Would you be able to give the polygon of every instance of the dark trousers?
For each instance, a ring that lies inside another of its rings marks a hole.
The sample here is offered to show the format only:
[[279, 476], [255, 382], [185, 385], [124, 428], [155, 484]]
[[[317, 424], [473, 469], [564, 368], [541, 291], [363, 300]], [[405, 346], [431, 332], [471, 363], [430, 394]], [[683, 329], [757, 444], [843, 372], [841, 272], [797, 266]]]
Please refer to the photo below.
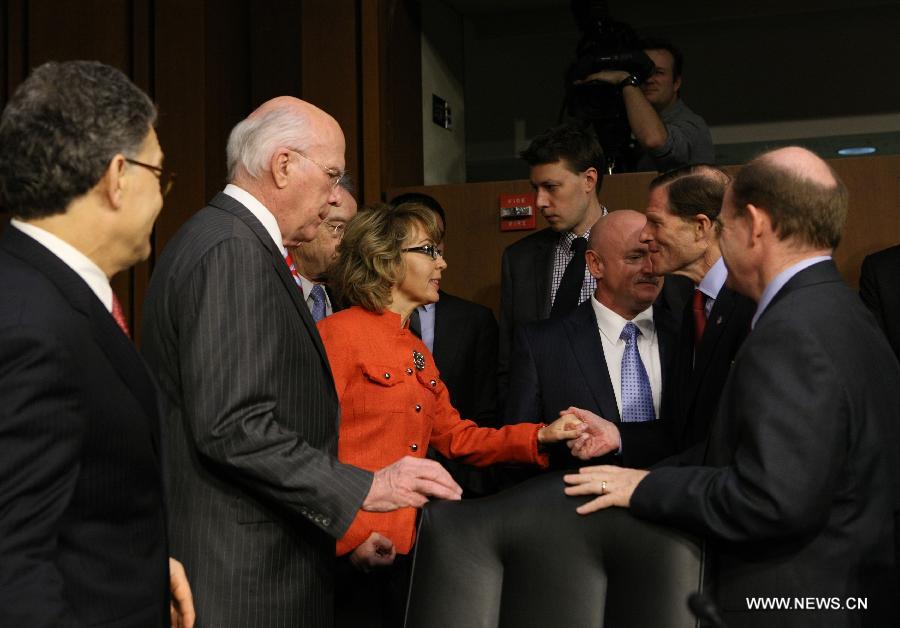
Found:
[[364, 573], [356, 569], [345, 555], [336, 559], [335, 595], [335, 628], [402, 628], [404, 621], [411, 574], [411, 555], [398, 555], [393, 565]]

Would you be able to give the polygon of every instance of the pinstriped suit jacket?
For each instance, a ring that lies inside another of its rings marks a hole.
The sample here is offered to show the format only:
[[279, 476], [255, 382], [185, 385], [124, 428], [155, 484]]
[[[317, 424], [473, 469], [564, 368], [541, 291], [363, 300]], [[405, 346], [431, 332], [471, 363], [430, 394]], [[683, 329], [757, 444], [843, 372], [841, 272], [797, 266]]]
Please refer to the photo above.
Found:
[[332, 622], [332, 569], [335, 540], [344, 534], [371, 486], [372, 474], [336, 461], [339, 409], [328, 362], [313, 321], [276, 245], [257, 219], [241, 203], [221, 193], [187, 223], [164, 250], [151, 281], [144, 314], [144, 352], [163, 389], [166, 404], [164, 426], [171, 511], [170, 531], [173, 554], [183, 560], [193, 589], [200, 627], [330, 626]]

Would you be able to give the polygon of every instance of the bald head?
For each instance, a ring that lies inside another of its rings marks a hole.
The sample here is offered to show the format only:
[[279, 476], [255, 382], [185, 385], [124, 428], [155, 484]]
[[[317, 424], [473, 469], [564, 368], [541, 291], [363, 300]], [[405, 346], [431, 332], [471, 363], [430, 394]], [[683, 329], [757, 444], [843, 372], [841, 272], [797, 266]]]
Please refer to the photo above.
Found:
[[824, 187], [834, 187], [837, 183], [837, 176], [826, 162], [812, 152], [802, 147], [790, 146], [765, 153], [754, 161], [767, 162], [771, 167], [779, 169], [796, 177]]
[[790, 240], [797, 248], [834, 249], [839, 243], [847, 215], [848, 197], [846, 188], [828, 164], [813, 153], [801, 147], [787, 147], [765, 153], [750, 162], [740, 170], [731, 187], [729, 195], [737, 216], [744, 215], [749, 204], [764, 211], [769, 217], [773, 230], [780, 240]]
[[646, 220], [645, 216], [639, 212], [628, 209], [622, 209], [610, 213], [598, 219], [592, 228], [588, 245], [589, 249], [597, 251], [607, 251], [623, 244], [629, 235], [633, 234], [636, 229], [639, 234]]
[[618, 210], [600, 218], [592, 228], [586, 258], [591, 273], [597, 280], [595, 296], [599, 302], [628, 321], [649, 307], [657, 297], [661, 288], [661, 279], [652, 274], [647, 245], [640, 242], [640, 235], [646, 221], [645, 215], [633, 210]]
[[229, 138], [227, 149], [228, 181], [234, 182], [235, 178], [244, 175], [256, 179], [269, 168], [269, 163], [275, 151], [281, 147], [288, 147], [308, 153], [313, 152], [318, 148], [338, 146], [342, 156], [344, 149], [344, 137], [339, 125], [332, 116], [310, 103], [291, 96], [280, 96], [265, 102], [234, 127]]
[[319, 226], [328, 214], [330, 207], [340, 204], [341, 200], [338, 184], [343, 177], [345, 141], [340, 126], [331, 116], [313, 105], [293, 97], [283, 96], [265, 102], [232, 130], [227, 147], [229, 181], [254, 197], [276, 218], [284, 246], [295, 246], [301, 242], [309, 242], [315, 237]]

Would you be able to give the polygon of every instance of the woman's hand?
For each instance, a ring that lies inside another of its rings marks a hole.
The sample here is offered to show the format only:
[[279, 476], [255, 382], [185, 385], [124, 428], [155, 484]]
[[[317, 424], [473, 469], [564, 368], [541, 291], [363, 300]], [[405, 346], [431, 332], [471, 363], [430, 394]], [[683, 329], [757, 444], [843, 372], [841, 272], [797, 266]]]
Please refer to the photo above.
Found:
[[376, 532], [372, 532], [369, 537], [350, 554], [349, 560], [357, 569], [363, 572], [369, 572], [374, 568], [392, 565], [396, 556], [396, 551], [393, 542], [388, 538]]
[[545, 444], [558, 442], [572, 439], [578, 437], [585, 431], [586, 427], [580, 419], [573, 414], [564, 414], [552, 423], [539, 429], [537, 438], [540, 444]]

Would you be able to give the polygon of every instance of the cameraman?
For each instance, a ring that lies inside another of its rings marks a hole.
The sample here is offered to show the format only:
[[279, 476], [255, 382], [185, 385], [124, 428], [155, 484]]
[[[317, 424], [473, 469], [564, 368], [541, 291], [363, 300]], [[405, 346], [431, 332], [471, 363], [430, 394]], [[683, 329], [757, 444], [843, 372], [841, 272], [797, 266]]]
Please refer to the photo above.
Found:
[[621, 92], [630, 128], [640, 148], [641, 153], [636, 165], [636, 170], [656, 170], [662, 172], [686, 165], [702, 163], [713, 164], [715, 158], [710, 132], [704, 120], [688, 108], [677, 96], [682, 83], [681, 75], [683, 59], [681, 52], [670, 43], [661, 41], [643, 42], [642, 48], [655, 65], [655, 69], [643, 83], [627, 71], [615, 70], [605, 70], [591, 74], [576, 83], [604, 82], [618, 87]]

